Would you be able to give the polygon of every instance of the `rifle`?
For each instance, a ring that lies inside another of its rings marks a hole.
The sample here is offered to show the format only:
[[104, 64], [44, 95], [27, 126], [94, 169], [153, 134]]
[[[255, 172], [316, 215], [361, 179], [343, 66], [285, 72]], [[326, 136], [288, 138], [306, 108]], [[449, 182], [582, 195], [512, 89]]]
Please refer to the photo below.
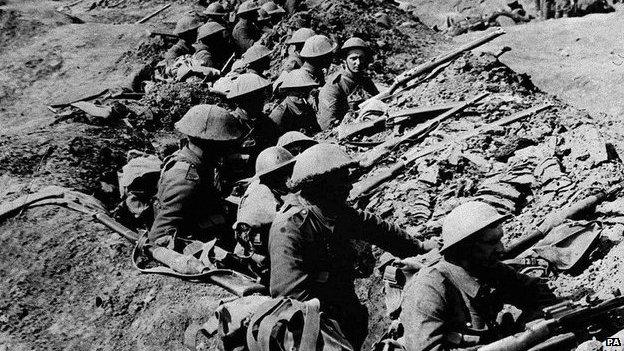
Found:
[[157, 15], [168, 8], [173, 4], [171, 3], [165, 5], [161, 8], [144, 17], [136, 22], [135, 24], [139, 24], [143, 23], [147, 21], [153, 17]]
[[355, 199], [367, 192], [373, 189], [386, 180], [391, 178], [413, 162], [426, 156], [438, 151], [443, 150], [449, 147], [454, 143], [465, 140], [498, 127], [508, 125], [553, 106], [550, 104], [546, 104], [528, 109], [517, 113], [492, 123], [488, 124], [469, 132], [464, 133], [453, 140], [442, 142], [431, 146], [423, 150], [418, 150], [418, 146], [414, 147], [403, 155], [400, 160], [387, 169], [376, 175], [356, 184], [350, 194], [350, 199]]
[[502, 30], [497, 30], [473, 41], [466, 44], [455, 50], [437, 57], [429, 61], [410, 69], [396, 77], [393, 83], [389, 88], [373, 97], [380, 100], [387, 96], [391, 95], [392, 93], [402, 85], [410, 81], [419, 75], [428, 72], [445, 63], [455, 59], [465, 52], [480, 46], [506, 33]]
[[179, 38], [176, 34], [170, 33], [161, 32], [155, 31], [151, 31], [147, 30], [148, 36], [151, 37], [162, 36], [160, 37], [167, 38], [177, 39]]
[[439, 126], [439, 124], [465, 109], [469, 106], [485, 98], [489, 94], [485, 93], [477, 96], [455, 107], [432, 120], [429, 121], [423, 124], [402, 136], [391, 139], [372, 149], [363, 154], [359, 161], [359, 166], [363, 168], [367, 168], [373, 165], [389, 153], [391, 149], [408, 140], [424, 137], [430, 132]]
[[[239, 296], [245, 296], [259, 292], [263, 292], [267, 289], [251, 277], [239, 272], [228, 269], [208, 269], [201, 260], [189, 255], [184, 255], [167, 248], [154, 246], [141, 246], [153, 259], [167, 266], [145, 269], [136, 268], [142, 272], [164, 274], [197, 281], [206, 281], [217, 285]], [[53, 205], [62, 206], [86, 214], [119, 234], [131, 242], [136, 243], [141, 240], [139, 234], [126, 227], [105, 213], [103, 205], [93, 197], [79, 192], [60, 187], [51, 186], [39, 193], [30, 195], [7, 204], [6, 211], [2, 211], [4, 216], [14, 213], [20, 208], [47, 205]], [[132, 257], [136, 267], [136, 259], [140, 251], [136, 246]], [[214, 250], [220, 250], [221, 254], [227, 252], [214, 245]]]
[[504, 258], [514, 258], [540, 240], [553, 228], [561, 224], [567, 219], [576, 217], [585, 212], [593, 211], [597, 205], [606, 199], [612, 196], [623, 189], [623, 185], [617, 185], [607, 190], [601, 190], [598, 194], [587, 197], [547, 216], [537, 228], [528, 234], [512, 241], [505, 249]]
[[532, 322], [524, 331], [481, 347], [479, 351], [505, 351], [544, 350], [548, 349], [561, 350], [565, 344], [570, 343], [573, 334], [575, 342], [581, 334], [590, 338], [586, 327], [603, 327], [607, 329], [612, 329], [614, 324], [612, 320], [620, 315], [624, 306], [624, 296], [618, 296], [611, 299], [605, 300], [584, 301], [576, 302], [568, 300], [546, 308], [542, 311], [544, 318]]
[[419, 107], [406, 109], [383, 115], [375, 119], [358, 123], [348, 125], [340, 126], [338, 130], [338, 138], [342, 140], [361, 133], [365, 131], [386, 123], [391, 120], [402, 117], [409, 117], [409, 119], [427, 119], [436, 116], [457, 106], [457, 103], [447, 103], [438, 105]]

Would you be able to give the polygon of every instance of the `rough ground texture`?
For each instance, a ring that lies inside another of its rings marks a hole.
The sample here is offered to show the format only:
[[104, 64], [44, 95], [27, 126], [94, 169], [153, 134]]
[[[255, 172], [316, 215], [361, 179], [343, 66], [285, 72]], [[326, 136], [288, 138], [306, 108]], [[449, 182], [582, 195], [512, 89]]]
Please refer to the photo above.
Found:
[[[8, 200], [50, 184], [67, 186], [96, 196], [110, 206], [115, 202], [116, 172], [125, 162], [125, 152], [131, 149], [149, 151], [176, 140], [171, 127], [190, 105], [212, 99], [192, 84], [159, 85], [141, 100], [121, 100], [129, 109], [124, 115], [133, 128], [120, 119], [94, 121], [72, 112], [59, 122], [45, 106], [126, 85], [130, 73], [158, 58], [165, 43], [144, 34], [144, 28], [168, 29], [181, 13], [195, 6], [182, 0], [150, 21], [159, 25], [132, 25], [138, 19], [161, 7], [167, 1], [128, 0], [115, 8], [107, 8], [104, 1], [90, 10], [91, 2], [78, 4], [68, 11], [87, 23], [71, 24], [67, 16], [57, 13], [58, 1], [8, 1], [0, 7], [0, 63], [0, 93], [0, 200]], [[622, 165], [618, 156], [624, 152], [624, 130], [619, 119], [603, 115], [593, 117], [534, 87], [528, 76], [516, 73], [487, 54], [466, 54], [423, 84], [397, 95], [390, 103], [392, 110], [470, 98], [480, 92], [491, 93], [486, 100], [443, 125], [419, 144], [423, 147], [549, 100], [555, 107], [525, 120], [474, 138], [421, 161], [356, 203], [402, 225], [419, 227], [425, 235], [438, 235], [440, 218], [458, 204], [479, 195], [482, 186], [507, 180], [521, 196], [506, 209], [516, 216], [506, 225], [508, 241], [534, 227], [548, 212], [622, 180]], [[232, 296], [212, 285], [190, 283], [167, 277], [139, 275], [130, 264], [131, 245], [108, 229], [75, 212], [55, 207], [39, 207], [0, 222], [0, 274], [4, 279], [0, 292], [0, 349], [13, 350], [143, 350], [182, 349], [182, 333], [191, 322], [204, 322], [221, 298]], [[394, 73], [454, 46], [385, 1], [323, 1], [301, 20], [343, 41], [351, 31], [371, 40], [380, 51], [372, 68], [376, 79], [387, 84]], [[559, 294], [577, 296], [590, 292], [606, 293], [624, 283], [621, 257], [623, 222], [616, 203], [586, 218], [600, 224], [601, 238], [587, 261], [576, 271], [550, 277]], [[356, 291], [369, 308], [371, 332], [367, 346], [376, 340], [388, 322], [383, 304], [382, 285], [379, 275], [359, 280]], [[562, 184], [548, 187], [534, 170], [550, 155], [560, 166]], [[606, 159], [584, 151], [574, 141], [593, 131], [609, 145]], [[404, 132], [399, 128], [361, 138], [365, 141], [381, 140]], [[389, 13], [393, 29], [377, 24], [377, 12]], [[348, 146], [351, 153], [362, 152], [367, 149]], [[281, 28], [287, 34], [295, 20]], [[393, 158], [368, 174], [375, 174]], [[332, 131], [322, 137], [332, 139]], [[398, 156], [406, 146], [393, 153]], [[531, 174], [519, 180], [513, 177]]]

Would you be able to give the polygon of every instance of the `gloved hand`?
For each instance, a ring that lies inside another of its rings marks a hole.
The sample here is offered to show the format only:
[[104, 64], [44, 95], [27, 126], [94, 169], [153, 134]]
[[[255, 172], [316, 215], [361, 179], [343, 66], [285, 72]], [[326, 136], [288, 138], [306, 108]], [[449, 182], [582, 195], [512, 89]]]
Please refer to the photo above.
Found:
[[433, 237], [423, 241], [422, 244], [424, 251], [427, 252], [432, 251], [432, 250], [441, 248], [443, 243], [440, 237]]

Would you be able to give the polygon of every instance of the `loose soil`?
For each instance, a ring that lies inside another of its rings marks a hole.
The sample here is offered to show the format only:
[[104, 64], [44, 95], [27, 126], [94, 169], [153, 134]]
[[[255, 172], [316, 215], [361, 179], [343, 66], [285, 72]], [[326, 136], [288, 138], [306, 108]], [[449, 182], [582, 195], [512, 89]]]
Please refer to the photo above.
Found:
[[[94, 123], [80, 116], [57, 123], [47, 104], [66, 102], [106, 89], [129, 86], [129, 75], [158, 59], [167, 44], [160, 39], [148, 37], [144, 29], [170, 30], [177, 17], [196, 6], [192, 1], [179, 1], [145, 25], [131, 24], [169, 2], [161, 1], [128, 0], [117, 8], [107, 8], [104, 2], [90, 10], [91, 1], [64, 10], [87, 23], [75, 24], [55, 10], [67, 1], [8, 1], [0, 7], [0, 115], [0, 200], [7, 201], [50, 184], [67, 186], [96, 196], [111, 208], [116, 200], [116, 172], [124, 163], [127, 150], [160, 151], [178, 140], [171, 126], [192, 104], [215, 100], [196, 85], [185, 83], [158, 86], [141, 100], [121, 100], [128, 108], [128, 124], [118, 119]], [[139, 274], [130, 263], [132, 246], [124, 239], [86, 217], [69, 210], [49, 206], [31, 209], [0, 223], [0, 273], [5, 280], [0, 291], [0, 349], [11, 350], [143, 350], [182, 349], [183, 332], [190, 323], [206, 321], [220, 299], [232, 296], [216, 286], [185, 282], [174, 278]], [[514, 219], [506, 225], [508, 241], [536, 225], [545, 214], [589, 193], [622, 180], [622, 164], [616, 156], [597, 166], [574, 159], [564, 146], [582, 125], [595, 126], [620, 156], [624, 150], [624, 133], [621, 120], [607, 115], [593, 117], [536, 88], [528, 76], [514, 72], [491, 55], [475, 53], [456, 60], [430, 80], [397, 96], [391, 103], [392, 110], [469, 98], [480, 92], [488, 92], [493, 96], [477, 107], [469, 108], [462, 118], [451, 120], [422, 142], [422, 147], [548, 100], [556, 107], [503, 130], [472, 139], [457, 148], [462, 152], [479, 151], [486, 163], [479, 166], [463, 158], [454, 163], [451, 150], [419, 163], [357, 204], [401, 225], [418, 227], [428, 235], [438, 235], [440, 218], [458, 204], [474, 196], [483, 180], [509, 171], [528, 153], [538, 155], [554, 140], [563, 172], [576, 186], [551, 201], [538, 183], [523, 188], [524, 202], [518, 204]], [[386, 1], [337, 1], [319, 3], [302, 21], [342, 42], [353, 32], [372, 42], [378, 53], [371, 68], [376, 81], [387, 84], [396, 73], [456, 46]], [[553, 285], [561, 296], [578, 296], [587, 292], [605, 292], [624, 283], [621, 264], [622, 227], [608, 215], [598, 215], [589, 219], [603, 222], [604, 239], [592, 254], [593, 264], [577, 273], [552, 277]], [[358, 280], [356, 291], [369, 308], [371, 332], [365, 346], [371, 345], [381, 334], [389, 320], [385, 315], [381, 279], [376, 272], [372, 277]], [[433, 165], [439, 166], [439, 180], [433, 184], [420, 181], [420, 174]], [[391, 17], [392, 29], [377, 22], [381, 12]], [[414, 204], [416, 200], [429, 203], [416, 215]], [[293, 29], [295, 19], [279, 28], [285, 34]], [[379, 135], [386, 137], [401, 130], [389, 130]], [[352, 153], [366, 150], [348, 146]], [[385, 167], [391, 158], [371, 173]], [[323, 135], [331, 140], [333, 132]]]

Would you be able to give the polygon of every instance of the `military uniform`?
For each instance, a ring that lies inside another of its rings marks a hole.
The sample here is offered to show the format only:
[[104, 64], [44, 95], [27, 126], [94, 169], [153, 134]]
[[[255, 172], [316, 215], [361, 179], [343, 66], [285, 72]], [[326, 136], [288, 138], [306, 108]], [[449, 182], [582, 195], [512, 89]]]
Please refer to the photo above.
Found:
[[254, 24], [245, 19], [240, 19], [236, 24], [234, 28], [232, 33], [232, 37], [238, 53], [242, 54], [248, 50], [256, 41], [260, 39], [261, 33], [260, 29]]
[[253, 167], [257, 157], [260, 152], [268, 147], [275, 145], [279, 136], [275, 123], [265, 115], [260, 113], [256, 116], [251, 116], [245, 111], [239, 108], [238, 108], [232, 113], [241, 123], [247, 127], [248, 131], [246, 135], [244, 136], [242, 146], [242, 152], [249, 155], [249, 166], [248, 173], [253, 174]]
[[232, 53], [228, 48], [224, 47], [220, 47], [216, 50], [202, 43], [197, 43], [193, 45], [195, 52], [193, 55], [193, 58], [200, 62], [202, 66], [215, 68], [221, 70]]
[[483, 272], [478, 280], [463, 268], [441, 258], [437, 263], [425, 268], [404, 288], [402, 310], [400, 319], [404, 327], [407, 350], [443, 350], [470, 349], [505, 336], [500, 334], [500, 329], [496, 323], [497, 314], [501, 311], [504, 303], [511, 304], [521, 309], [534, 308], [541, 302], [550, 303], [555, 301], [555, 296], [536, 279], [516, 273], [510, 266], [499, 263]]
[[271, 265], [270, 284], [270, 292], [272, 296], [288, 296], [301, 300], [317, 298], [321, 301], [321, 309], [337, 320], [350, 341], [355, 345], [361, 345], [367, 332], [367, 312], [365, 307], [360, 304], [354, 290], [354, 250], [349, 240], [356, 239], [367, 241], [402, 257], [415, 255], [424, 251], [422, 243], [411, 237], [404, 231], [372, 215], [346, 206], [337, 215], [329, 216], [297, 194], [288, 198], [276, 216], [270, 231], [269, 248]]
[[164, 55], [165, 60], [172, 61], [181, 56], [186, 55], [192, 55], [195, 51], [194, 47], [187, 44], [187, 42], [180, 38], [177, 43], [172, 46]]
[[223, 194], [228, 190], [221, 190], [218, 176], [213, 166], [206, 165], [195, 152], [191, 151], [187, 146], [165, 159], [158, 185], [157, 200], [155, 206], [155, 219], [148, 236], [151, 242], [167, 244], [173, 235], [178, 238], [189, 238], [202, 241], [208, 241], [219, 235], [231, 235], [231, 228], [227, 225], [228, 219], [233, 221], [224, 209], [222, 201]]
[[375, 95], [379, 93], [372, 80], [365, 74], [356, 75], [344, 67], [343, 69], [330, 77], [325, 85], [320, 89], [319, 93], [318, 122], [322, 129], [325, 130], [337, 123], [340, 123], [349, 110], [349, 104], [348, 99], [350, 95], [354, 93], [356, 89], [361, 88], [370, 95]]
[[281, 103], [274, 108], [269, 117], [277, 126], [280, 135], [290, 131], [299, 131], [309, 136], [313, 135], [321, 130], [316, 120], [316, 115], [312, 106], [303, 98], [295, 96], [287, 96]]

